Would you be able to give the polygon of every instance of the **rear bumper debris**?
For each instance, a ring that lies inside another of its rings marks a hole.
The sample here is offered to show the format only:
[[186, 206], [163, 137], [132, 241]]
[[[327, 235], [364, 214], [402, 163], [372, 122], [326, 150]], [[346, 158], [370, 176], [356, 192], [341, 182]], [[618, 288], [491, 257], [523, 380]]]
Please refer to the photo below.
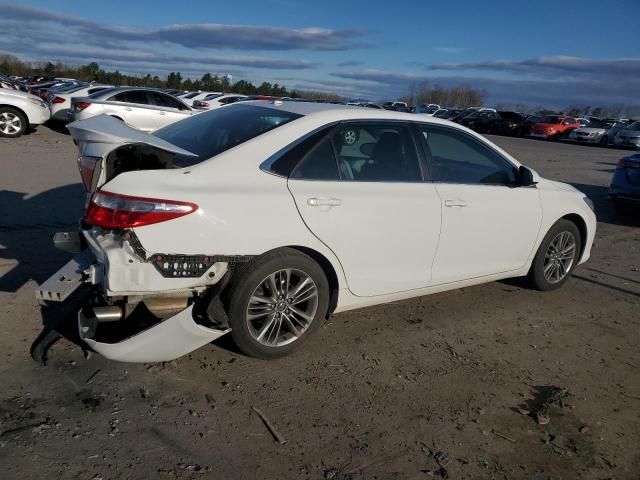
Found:
[[111, 343], [90, 338], [95, 333], [97, 318], [89, 317], [81, 310], [78, 314], [78, 325], [80, 337], [95, 351], [106, 358], [117, 361], [139, 363], [170, 361], [189, 353], [209, 343], [227, 333], [230, 329], [220, 330], [205, 327], [195, 322], [193, 315], [193, 304], [177, 314], [125, 339]]
[[40, 300], [60, 302], [64, 301], [79, 287], [84, 283], [87, 278], [86, 270], [97, 260], [89, 248], [77, 255], [36, 289], [36, 298]]

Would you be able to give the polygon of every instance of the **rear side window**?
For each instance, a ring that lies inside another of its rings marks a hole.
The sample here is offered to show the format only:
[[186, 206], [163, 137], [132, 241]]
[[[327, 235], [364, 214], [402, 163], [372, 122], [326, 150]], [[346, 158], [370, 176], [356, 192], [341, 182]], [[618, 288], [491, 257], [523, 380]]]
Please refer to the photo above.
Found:
[[469, 135], [448, 128], [428, 127], [420, 127], [421, 137], [428, 155], [430, 172], [435, 182], [448, 183], [471, 184], [516, 185], [516, 171], [513, 165], [495, 151]]
[[317, 145], [312, 150], [294, 171], [290, 178], [297, 179], [336, 181], [340, 178], [330, 138], [326, 138]]
[[372, 124], [352, 124], [342, 125], [333, 132], [331, 136], [340, 173], [343, 180], [371, 182], [422, 182], [422, 175], [410, 128], [406, 124], [393, 123], [385, 124], [376, 122]]

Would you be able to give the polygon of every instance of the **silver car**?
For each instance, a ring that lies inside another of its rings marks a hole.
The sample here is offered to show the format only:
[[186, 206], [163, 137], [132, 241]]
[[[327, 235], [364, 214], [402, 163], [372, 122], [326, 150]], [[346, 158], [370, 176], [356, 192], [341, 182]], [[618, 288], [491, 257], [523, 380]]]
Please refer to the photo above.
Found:
[[640, 121], [637, 121], [629, 125], [616, 136], [615, 140], [615, 144], [621, 146], [636, 148], [636, 149], [640, 148]]
[[119, 87], [100, 91], [86, 97], [78, 97], [72, 98], [72, 104], [70, 114], [70, 121], [83, 120], [101, 114], [107, 114], [122, 121], [132, 127], [144, 131], [150, 132], [183, 119], [197, 112], [181, 100], [159, 90], [146, 88], [125, 88]]

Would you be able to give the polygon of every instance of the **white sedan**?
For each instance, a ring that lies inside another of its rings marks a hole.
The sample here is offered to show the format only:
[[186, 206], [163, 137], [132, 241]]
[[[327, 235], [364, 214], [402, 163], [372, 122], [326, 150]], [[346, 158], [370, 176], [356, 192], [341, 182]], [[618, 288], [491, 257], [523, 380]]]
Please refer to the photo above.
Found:
[[193, 108], [208, 110], [217, 108], [234, 103], [246, 98], [246, 95], [234, 94], [212, 93], [207, 95], [195, 98], [193, 102]]
[[93, 84], [95, 85], [72, 86], [62, 90], [52, 90], [47, 97], [47, 102], [49, 106], [51, 114], [51, 119], [62, 122], [69, 122], [71, 114], [72, 100], [75, 97], [85, 97], [104, 90], [108, 88], [114, 88], [110, 85], [105, 85]]
[[22, 91], [0, 88], [0, 137], [18, 137], [25, 133], [30, 126], [39, 125], [45, 123], [50, 117], [49, 109], [43, 100], [36, 96]]
[[[109, 359], [136, 362], [163, 361], [181, 356], [229, 332], [243, 353], [263, 359], [285, 355], [303, 344], [330, 314], [513, 277], [526, 277], [533, 288], [550, 291], [564, 284], [576, 266], [589, 258], [597, 224], [591, 200], [572, 186], [544, 179], [485, 138], [461, 126], [430, 117], [364, 108], [300, 102], [250, 101], [203, 113], [147, 135], [105, 116], [68, 125], [81, 153], [78, 165], [89, 196], [80, 241], [87, 248], [37, 289], [39, 299], [62, 302], [81, 286], [94, 292], [78, 309], [80, 335], [89, 346]], [[68, 246], [71, 233], [59, 241]]]

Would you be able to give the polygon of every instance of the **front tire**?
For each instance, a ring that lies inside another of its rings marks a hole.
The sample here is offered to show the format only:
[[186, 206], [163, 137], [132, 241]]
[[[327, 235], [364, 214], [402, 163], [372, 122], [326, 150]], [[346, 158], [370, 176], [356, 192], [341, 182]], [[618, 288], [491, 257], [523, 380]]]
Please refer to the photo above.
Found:
[[322, 268], [308, 255], [291, 248], [284, 248], [266, 254], [246, 266], [232, 278], [227, 295], [227, 305], [232, 337], [240, 350], [247, 355], [262, 359], [270, 359], [284, 356], [298, 348], [318, 329], [328, 310], [329, 298], [329, 284]]
[[576, 225], [569, 220], [561, 219], [552, 226], [540, 245], [532, 263], [527, 279], [530, 286], [538, 290], [545, 291], [557, 289], [565, 283], [578, 263], [581, 250], [581, 240], [580, 233]]
[[19, 110], [9, 107], [0, 107], [0, 137], [16, 138], [25, 133], [28, 127], [28, 122], [25, 116]]

